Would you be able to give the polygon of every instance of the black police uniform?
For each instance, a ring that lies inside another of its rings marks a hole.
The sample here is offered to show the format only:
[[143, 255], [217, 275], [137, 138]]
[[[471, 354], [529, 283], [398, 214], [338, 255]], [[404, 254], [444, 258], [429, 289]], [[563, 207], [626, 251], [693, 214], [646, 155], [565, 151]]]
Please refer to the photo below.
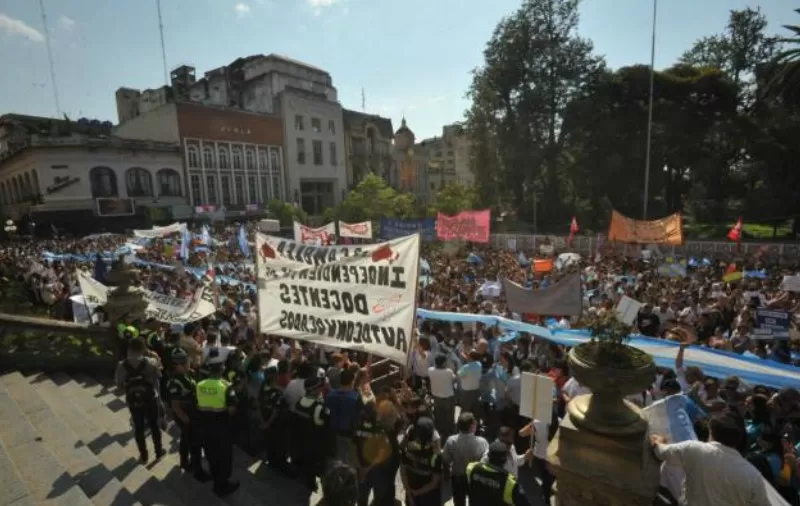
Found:
[[195, 405], [195, 398], [196, 382], [189, 374], [173, 375], [167, 380], [167, 389], [171, 400], [179, 403], [182, 409], [190, 419], [188, 424], [175, 415], [174, 419], [180, 430], [179, 454], [181, 468], [201, 474], [202, 468], [202, 446], [196, 423], [192, 418], [196, 418]]
[[369, 494], [373, 491], [373, 498], [372, 505], [377, 506], [394, 506], [395, 496], [393, 484], [396, 474], [396, 469], [391, 473], [393, 447], [388, 435], [378, 421], [376, 413], [363, 413], [360, 421], [352, 436], [357, 452], [358, 464], [362, 469], [369, 468], [368, 472], [361, 477], [358, 488], [358, 506], [365, 506], [369, 505]]
[[127, 360], [123, 361], [123, 366], [126, 372], [126, 378], [124, 386], [126, 394], [126, 401], [132, 416], [134, 427], [134, 437], [143, 462], [148, 461], [148, 454], [145, 437], [145, 425], [149, 428], [153, 439], [155, 452], [158, 458], [164, 454], [161, 431], [158, 423], [159, 413], [156, 390], [157, 386], [153, 384], [145, 377], [145, 369], [150, 365], [146, 359], [142, 358], [138, 365], [134, 366]]
[[[431, 442], [424, 444], [412, 439], [404, 442], [404, 446], [401, 455], [401, 461], [410, 489], [419, 489], [429, 484], [438, 474], [439, 480], [439, 485], [429, 492], [422, 495], [413, 496], [413, 505], [418, 506], [438, 506], [442, 505], [441, 494], [441, 478], [443, 471], [443, 466], [441, 454], [436, 446]], [[433, 422], [429, 418], [416, 423], [425, 423], [429, 422], [431, 437], [433, 432]], [[407, 498], [407, 503], [412, 504]]]
[[517, 482], [516, 478], [500, 466], [479, 462], [468, 463], [466, 472], [469, 503], [484, 506], [528, 506], [529, 504]]
[[[310, 490], [316, 490], [316, 478], [322, 476], [326, 460], [331, 456], [332, 442], [330, 427], [330, 411], [319, 396], [312, 396], [307, 394], [296, 403], [295, 412], [297, 420], [297, 431], [295, 435], [300, 443], [297, 465], [303, 477], [304, 483]], [[305, 380], [305, 387], [307, 392], [322, 387], [322, 380], [316, 376]]]
[[262, 420], [269, 423], [266, 429], [266, 450], [269, 466], [284, 472], [288, 470], [287, 459], [288, 448], [287, 444], [288, 432], [288, 405], [283, 395], [283, 391], [276, 385], [270, 385], [264, 382], [259, 393], [259, 407]]

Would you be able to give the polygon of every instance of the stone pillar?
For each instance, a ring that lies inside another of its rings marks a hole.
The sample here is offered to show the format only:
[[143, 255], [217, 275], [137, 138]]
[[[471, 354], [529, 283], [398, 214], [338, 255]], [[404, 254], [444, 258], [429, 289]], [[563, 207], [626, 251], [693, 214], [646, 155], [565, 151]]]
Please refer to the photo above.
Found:
[[567, 413], [548, 449], [548, 461], [557, 481], [555, 496], [559, 506], [651, 506], [658, 488], [660, 464], [651, 454], [643, 433], [618, 436], [603, 435], [577, 426]]
[[139, 320], [144, 320], [147, 304], [141, 292], [135, 289], [134, 285], [138, 279], [138, 271], [132, 268], [121, 259], [114, 263], [108, 274], [109, 285], [116, 288], [108, 296], [105, 308], [111, 327], [111, 331], [115, 340], [117, 335], [116, 326], [122, 318], [128, 321]]

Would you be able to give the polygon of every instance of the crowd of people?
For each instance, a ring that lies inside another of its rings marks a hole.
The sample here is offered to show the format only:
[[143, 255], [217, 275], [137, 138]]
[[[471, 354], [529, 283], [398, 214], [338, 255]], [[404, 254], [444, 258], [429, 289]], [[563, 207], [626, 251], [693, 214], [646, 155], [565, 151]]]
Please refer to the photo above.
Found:
[[[176, 245], [169, 239], [150, 240], [133, 253], [139, 262], [141, 286], [159, 293], [188, 298], [209, 279], [186, 267], [207, 267], [212, 250], [217, 278], [223, 277], [217, 314], [181, 327], [144, 320], [117, 322], [121, 351], [116, 380], [126, 392], [142, 463], [150, 460], [144, 433], [150, 430], [156, 459], [164, 453], [159, 434], [166, 416], [181, 428], [180, 466], [202, 481], [212, 480], [215, 494], [231, 494], [239, 486], [231, 480], [232, 444], [263, 455], [275, 472], [294, 477], [309, 490], [316, 490], [319, 477], [327, 505], [394, 505], [398, 474], [406, 504], [417, 506], [440, 505], [451, 496], [454, 504], [549, 504], [555, 478], [547, 462], [547, 448], [571, 399], [591, 391], [570, 376], [566, 348], [525, 332], [513, 340], [502, 339], [499, 327], [421, 319], [405, 381], [372, 391], [369, 355], [259, 333], [253, 265], [232, 242], [236, 227], [216, 232], [217, 246], [195, 249], [183, 268], [175, 257]], [[560, 271], [535, 272], [522, 259], [532, 253], [472, 245], [467, 249], [425, 245], [422, 254], [430, 268], [419, 290], [418, 307], [439, 311], [503, 316], [563, 328], [580, 328], [590, 318], [612, 312], [623, 295], [644, 303], [632, 326], [641, 335], [682, 341], [681, 350], [693, 346], [709, 347], [789, 365], [800, 365], [800, 342], [796, 338], [764, 339], [756, 335], [756, 309], [781, 309], [800, 316], [800, 296], [781, 287], [782, 276], [797, 274], [797, 265], [771, 264], [764, 258], [738, 259], [740, 270], [766, 272], [763, 276], [724, 281], [730, 262], [708, 261], [686, 265], [685, 275], [663, 276], [649, 255], [629, 257], [610, 250], [579, 261], [584, 299], [583, 315], [521, 315], [510, 312], [502, 292], [482, 289], [503, 277], [535, 290], [557, 282]], [[682, 350], [672, 368], [660, 368], [650, 388], [628, 399], [642, 408], [671, 395], [684, 395], [698, 440], [672, 444], [661, 436], [653, 437], [654, 454], [667, 464], [684, 469], [679, 479], [663, 471], [660, 498], [666, 504], [713, 505], [768, 505], [762, 478], [790, 505], [799, 505], [800, 394], [796, 388], [772, 389], [731, 377], [712, 377], [696, 367], [684, 367]], [[100, 252], [116, 251], [132, 239], [106, 234], [83, 239], [27, 241], [8, 244], [0, 249], [2, 276], [24, 286], [30, 303], [46, 307], [54, 318], [73, 319], [69, 296], [80, 293], [75, 270], [95, 271]], [[528, 372], [550, 376], [556, 386], [551, 419], [533, 421], [520, 415], [521, 375]], [[531, 469], [538, 485], [524, 490], [517, 477]], [[46, 259], [45, 252], [60, 252], [58, 260]]]

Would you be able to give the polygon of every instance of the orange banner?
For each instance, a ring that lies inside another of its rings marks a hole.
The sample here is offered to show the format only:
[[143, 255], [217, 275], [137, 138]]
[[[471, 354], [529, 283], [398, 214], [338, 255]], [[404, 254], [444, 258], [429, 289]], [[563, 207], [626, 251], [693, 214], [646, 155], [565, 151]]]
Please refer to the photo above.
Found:
[[608, 235], [608, 240], [628, 243], [649, 244], [681, 245], [683, 241], [681, 213], [676, 213], [664, 218], [650, 221], [634, 220], [613, 210]]

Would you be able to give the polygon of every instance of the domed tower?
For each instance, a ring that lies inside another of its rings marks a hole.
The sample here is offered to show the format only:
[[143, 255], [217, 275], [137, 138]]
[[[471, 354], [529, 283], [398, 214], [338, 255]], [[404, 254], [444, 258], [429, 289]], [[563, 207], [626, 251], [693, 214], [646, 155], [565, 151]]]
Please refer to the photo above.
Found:
[[394, 139], [394, 146], [396, 151], [405, 152], [414, 147], [415, 141], [415, 136], [412, 130], [407, 125], [405, 117], [402, 118], [402, 119], [400, 128], [395, 132]]

